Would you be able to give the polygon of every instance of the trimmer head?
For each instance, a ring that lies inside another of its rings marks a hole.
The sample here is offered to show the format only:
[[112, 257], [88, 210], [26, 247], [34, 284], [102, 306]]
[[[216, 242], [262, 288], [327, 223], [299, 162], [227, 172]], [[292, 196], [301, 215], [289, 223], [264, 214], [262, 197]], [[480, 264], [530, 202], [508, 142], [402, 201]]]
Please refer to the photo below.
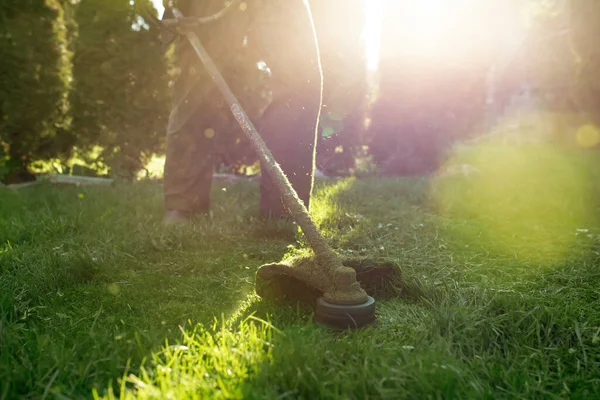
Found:
[[374, 297], [368, 296], [368, 301], [362, 304], [356, 305], [338, 305], [329, 303], [322, 297], [317, 299], [316, 308], [316, 322], [321, 325], [333, 330], [353, 330], [376, 325], [375, 302]]
[[375, 326], [376, 321], [374, 297], [386, 299], [398, 296], [401, 286], [401, 271], [398, 265], [387, 262], [375, 262], [365, 259], [350, 259], [342, 260], [344, 266], [352, 268], [356, 271], [356, 279], [368, 294], [367, 301], [357, 305], [344, 305], [334, 304], [325, 300], [317, 282], [311, 275], [302, 273], [307, 270], [320, 268], [313, 257], [301, 257], [279, 263], [267, 264], [260, 267], [256, 275], [256, 291], [259, 296], [279, 302], [294, 303], [299, 303], [314, 309], [317, 323], [333, 330], [340, 330], [357, 329], [369, 326]]

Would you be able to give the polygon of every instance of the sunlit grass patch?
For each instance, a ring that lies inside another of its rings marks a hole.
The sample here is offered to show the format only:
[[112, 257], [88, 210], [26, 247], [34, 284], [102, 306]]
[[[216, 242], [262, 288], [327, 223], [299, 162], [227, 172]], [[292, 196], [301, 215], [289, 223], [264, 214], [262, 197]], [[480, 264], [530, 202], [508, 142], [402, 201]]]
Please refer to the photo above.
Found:
[[339, 203], [339, 197], [341, 193], [351, 190], [355, 180], [354, 178], [339, 179], [332, 183], [317, 185], [316, 189], [313, 196], [310, 211], [312, 217], [319, 226], [327, 232], [327, 224], [335, 223], [337, 219], [345, 215], [345, 211]]
[[[128, 375], [122, 382], [118, 398], [127, 399], [171, 398], [176, 399], [193, 398], [200, 399], [205, 398], [222, 399], [243, 398], [246, 380], [257, 374], [262, 363], [272, 358], [273, 344], [271, 343], [273, 335], [282, 334], [268, 322], [250, 317], [233, 328], [217, 321], [208, 329], [201, 325], [197, 325], [189, 331], [182, 330], [183, 338], [181, 344], [170, 345], [166, 344], [161, 351], [153, 354], [150, 369], [143, 368], [138, 375]], [[102, 398], [113, 399], [115, 395], [112, 389]], [[100, 398], [98, 392], [94, 391], [94, 398]]]

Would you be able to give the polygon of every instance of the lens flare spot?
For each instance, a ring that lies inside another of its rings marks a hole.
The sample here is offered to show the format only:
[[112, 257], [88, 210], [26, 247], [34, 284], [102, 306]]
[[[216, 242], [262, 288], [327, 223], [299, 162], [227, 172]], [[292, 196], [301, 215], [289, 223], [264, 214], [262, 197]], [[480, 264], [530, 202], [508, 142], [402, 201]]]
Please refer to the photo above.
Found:
[[212, 128], [208, 128], [204, 130], [204, 135], [207, 139], [211, 139], [215, 137], [215, 132]]
[[595, 125], [587, 124], [580, 127], [577, 132], [576, 137], [577, 144], [582, 147], [587, 148], [591, 148], [597, 146], [600, 142], [600, 130]]
[[585, 168], [576, 155], [548, 144], [504, 145], [486, 143], [470, 147], [454, 154], [448, 164], [471, 165], [481, 173], [465, 176], [438, 176], [432, 186], [432, 198], [442, 214], [449, 218], [449, 239], [459, 247], [480, 248], [487, 252], [500, 256], [538, 262], [542, 265], [564, 259], [575, 247], [577, 238], [573, 233], [590, 219], [593, 213], [589, 183]]
[[113, 284], [109, 284], [107, 287], [107, 291], [111, 294], [115, 296], [119, 295], [120, 291], [120, 287], [118, 284], [114, 283]]

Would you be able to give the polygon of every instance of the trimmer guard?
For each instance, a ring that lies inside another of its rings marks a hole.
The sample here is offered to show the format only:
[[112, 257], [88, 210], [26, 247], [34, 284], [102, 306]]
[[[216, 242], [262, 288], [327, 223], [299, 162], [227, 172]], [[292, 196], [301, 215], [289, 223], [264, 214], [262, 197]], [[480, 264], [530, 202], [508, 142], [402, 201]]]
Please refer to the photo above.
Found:
[[[257, 271], [256, 275], [255, 290], [260, 297], [276, 301], [301, 303], [314, 308], [317, 301], [327, 289], [326, 285], [327, 279], [315, 273], [324, 269], [317, 265], [317, 261], [314, 256], [302, 256], [281, 262], [262, 265]], [[399, 294], [401, 286], [401, 270], [399, 266], [391, 262], [383, 261], [375, 261], [364, 258], [348, 258], [342, 260], [343, 266], [353, 268], [356, 272], [356, 278], [360, 285], [369, 295], [378, 299], [385, 299], [395, 297]]]

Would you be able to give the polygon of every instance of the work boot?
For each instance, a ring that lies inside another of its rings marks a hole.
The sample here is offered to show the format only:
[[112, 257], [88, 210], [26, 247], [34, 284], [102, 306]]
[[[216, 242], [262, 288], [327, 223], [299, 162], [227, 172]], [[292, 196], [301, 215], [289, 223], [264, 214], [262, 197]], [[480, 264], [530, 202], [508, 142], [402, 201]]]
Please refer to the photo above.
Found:
[[163, 220], [163, 224], [168, 226], [170, 225], [185, 224], [191, 222], [192, 215], [190, 212], [175, 210], [166, 210]]

